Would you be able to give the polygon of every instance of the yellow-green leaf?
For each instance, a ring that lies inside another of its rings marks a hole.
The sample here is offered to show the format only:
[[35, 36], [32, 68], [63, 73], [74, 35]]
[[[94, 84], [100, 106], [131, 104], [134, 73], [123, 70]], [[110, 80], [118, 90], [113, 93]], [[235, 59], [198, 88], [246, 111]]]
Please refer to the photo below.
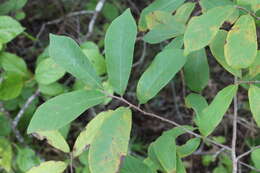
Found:
[[224, 22], [236, 9], [232, 6], [222, 6], [220, 7], [216, 7], [211, 9], [204, 14], [200, 16], [196, 17], [193, 17], [189, 22], [186, 30], [184, 36], [184, 40], [185, 54], [189, 54], [189, 53], [200, 49], [205, 47], [206, 46], [213, 40], [217, 33], [219, 29]]
[[249, 102], [251, 111], [253, 115], [254, 119], [259, 127], [260, 127], [260, 108], [259, 110], [260, 102], [260, 88], [256, 86], [252, 85], [251, 85], [248, 92]]
[[184, 3], [185, 0], [156, 0], [148, 6], [142, 10], [140, 17], [138, 26], [139, 28], [139, 30], [143, 31], [147, 30], [146, 16], [152, 12], [157, 11], [163, 11], [172, 13], [173, 12]]
[[85, 128], [79, 135], [77, 138], [73, 148], [73, 156], [76, 157], [78, 156], [85, 150], [90, 146], [93, 141], [94, 138], [99, 131], [99, 130], [102, 125], [104, 120], [112, 115], [113, 111], [105, 111], [107, 112], [102, 112], [97, 115], [94, 119], [89, 122]]
[[258, 75], [260, 72], [260, 50], [258, 50], [257, 57], [256, 57], [254, 62], [253, 63], [249, 68], [249, 73], [250, 77], [254, 77]]
[[254, 20], [252, 16], [248, 15], [242, 15], [238, 20], [232, 28], [228, 33], [225, 46], [224, 49], [225, 57], [228, 64], [232, 67], [237, 69], [249, 67], [254, 61], [256, 57], [257, 53], [257, 41], [256, 28]]
[[98, 132], [93, 140], [89, 150], [89, 166], [91, 173], [104, 173], [102, 172], [110, 173], [114, 173], [119, 171], [120, 165], [124, 158], [127, 154], [128, 144], [130, 136], [131, 124], [131, 109], [121, 107], [116, 110], [108, 117], [104, 121]]
[[70, 152], [70, 149], [66, 141], [59, 131], [39, 131], [35, 133], [36, 137], [40, 140], [46, 139], [49, 144], [57, 149], [58, 149], [66, 153]]
[[242, 73], [240, 69], [235, 69], [231, 67], [231, 66], [227, 64], [224, 53], [224, 47], [227, 35], [227, 31], [223, 30], [219, 30], [219, 31], [216, 36], [210, 44], [210, 49], [214, 57], [221, 66], [229, 72], [234, 75], [240, 77], [242, 76]]
[[63, 173], [65, 170], [67, 166], [67, 163], [60, 161], [47, 161], [42, 163], [38, 166], [32, 168], [28, 171], [25, 173]]

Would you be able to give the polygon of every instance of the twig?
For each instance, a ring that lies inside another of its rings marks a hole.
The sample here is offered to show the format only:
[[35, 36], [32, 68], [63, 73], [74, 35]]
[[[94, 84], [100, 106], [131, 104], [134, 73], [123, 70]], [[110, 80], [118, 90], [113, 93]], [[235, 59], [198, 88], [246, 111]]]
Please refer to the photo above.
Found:
[[249, 10], [245, 8], [240, 6], [236, 6], [237, 9], [240, 9], [248, 13], [252, 16], [257, 20], [260, 20], [260, 16], [259, 18], [256, 14]]
[[[238, 109], [238, 105], [237, 94], [235, 94], [234, 99], [234, 110], [233, 127], [232, 144], [232, 149], [231, 154], [232, 158], [233, 172], [233, 173], [237, 173], [237, 166], [236, 151], [236, 147], [237, 131], [237, 119]], [[235, 77], [234, 82], [235, 83], [237, 83], [237, 77]]]
[[237, 161], [243, 157], [244, 157], [248, 155], [255, 150], [260, 148], [260, 145], [252, 148], [248, 151], [240, 155], [236, 158], [237, 160]]
[[90, 23], [89, 21], [88, 32], [85, 37], [85, 40], [89, 40], [87, 39], [92, 35], [94, 28], [94, 26], [96, 22], [98, 16], [102, 9], [104, 5], [106, 0], [99, 0], [99, 1], [96, 6], [94, 14], [92, 17]]
[[218, 143], [215, 141], [207, 137], [204, 137], [190, 130], [175, 122], [168, 119], [162, 117], [153, 113], [150, 113], [143, 110], [139, 107], [131, 103], [122, 97], [120, 97], [108, 94], [109, 93], [105, 93], [107, 96], [115, 99], [125, 103], [126, 104], [131, 108], [132, 108], [137, 111], [138, 111], [143, 114], [160, 120], [164, 122], [166, 122], [173, 125], [177, 127], [179, 127], [186, 132], [196, 137], [204, 139], [204, 140], [209, 142], [215, 145], [225, 149], [226, 150], [231, 151], [233, 150], [229, 147], [225, 145]]
[[147, 45], [145, 41], [143, 41], [143, 49], [142, 54], [140, 58], [137, 62], [133, 64], [133, 67], [136, 67], [143, 63], [144, 60], [146, 56], [146, 53]]
[[92, 14], [96, 11], [81, 10], [83, 11], [78, 11], [67, 14], [65, 17], [63, 17], [47, 22], [43, 24], [42, 25], [40, 30], [36, 37], [37, 41], [38, 40], [45, 29], [47, 25], [51, 25], [60, 23], [61, 22], [67, 17], [73, 17], [81, 15], [90, 14]]
[[28, 98], [26, 102], [20, 110], [16, 116], [12, 124], [13, 127], [16, 128], [19, 122], [23, 115], [26, 110], [37, 96], [38, 96], [40, 92], [41, 91], [37, 90], [36, 91], [33, 95]]
[[11, 126], [12, 130], [14, 133], [16, 138], [19, 142], [20, 143], [24, 144], [24, 139], [20, 133], [18, 129], [17, 129], [13, 126], [12, 125], [12, 121], [10, 113], [5, 110], [1, 102], [0, 104], [0, 112], [3, 112], [6, 116]]

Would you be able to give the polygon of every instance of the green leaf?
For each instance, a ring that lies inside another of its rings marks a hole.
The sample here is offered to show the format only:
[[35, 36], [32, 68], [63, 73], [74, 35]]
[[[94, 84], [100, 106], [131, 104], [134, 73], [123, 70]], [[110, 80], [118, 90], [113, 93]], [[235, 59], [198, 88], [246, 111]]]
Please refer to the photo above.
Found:
[[248, 94], [249, 102], [251, 111], [256, 122], [259, 127], [260, 127], [260, 111], [259, 107], [260, 103], [260, 88], [256, 86], [252, 85], [251, 85], [249, 89]]
[[187, 58], [187, 61], [184, 66], [184, 73], [185, 81], [187, 85], [191, 90], [196, 92], [200, 92], [207, 86], [209, 79], [209, 67], [206, 54], [205, 49], [202, 49], [191, 53]]
[[199, 127], [199, 131], [205, 136], [207, 136], [214, 131], [214, 130], [221, 121], [225, 113], [228, 109], [232, 101], [234, 96], [236, 95], [238, 87], [237, 85], [228, 85], [230, 86], [226, 87], [220, 91], [219, 92], [215, 97], [209, 106], [205, 108], [202, 112], [201, 117], [200, 115], [197, 119], [197, 122]]
[[46, 139], [49, 144], [57, 149], [58, 149], [66, 153], [69, 153], [70, 151], [70, 149], [66, 141], [59, 131], [38, 131], [33, 135], [36, 136], [39, 140], [43, 140]]
[[65, 70], [55, 63], [53, 59], [52, 58], [48, 58], [46, 59], [45, 59], [39, 63], [35, 71], [35, 79], [36, 79], [38, 83], [46, 85], [50, 84], [58, 80], [65, 75]]
[[249, 10], [254, 12], [255, 14], [260, 8], [260, 4], [259, 0], [248, 0], [250, 1], [246, 0], [237, 0], [237, 4], [240, 6], [244, 7]]
[[105, 49], [106, 59], [107, 71], [110, 84], [113, 86], [114, 90], [117, 94], [123, 95], [127, 86], [131, 70], [133, 58], [134, 47], [137, 33], [137, 29], [135, 21], [131, 14], [130, 10], [128, 8], [123, 14], [118, 17], [112, 22], [107, 31], [105, 38]]
[[37, 109], [32, 118], [28, 128], [27, 133], [30, 133], [40, 131], [57, 130], [66, 125], [78, 117], [82, 113], [87, 109], [91, 107], [99, 104], [103, 102], [105, 97], [103, 94], [98, 91], [91, 91], [80, 90], [74, 91], [69, 93], [63, 94], [53, 98], [44, 103]]
[[232, 67], [227, 64], [224, 53], [224, 46], [226, 39], [227, 35], [227, 31], [223, 30], [219, 30], [219, 31], [216, 36], [212, 41], [209, 46], [210, 46], [210, 49], [214, 57], [221, 66], [229, 72], [234, 75], [240, 77], [242, 76], [242, 74], [241, 70], [232, 68]]
[[97, 115], [94, 119], [89, 122], [85, 128], [79, 135], [77, 138], [73, 148], [73, 156], [76, 157], [78, 156], [85, 150], [90, 146], [93, 141], [93, 140], [101, 127], [105, 119], [113, 114], [113, 111], [105, 111], [107, 112], [102, 112]]
[[90, 169], [91, 173], [102, 173], [100, 172], [113, 173], [118, 172], [122, 161], [122, 158], [126, 156], [127, 152], [130, 135], [131, 125], [131, 109], [121, 107], [116, 110], [108, 117], [106, 118], [95, 137], [90, 147], [89, 152], [89, 161]]
[[188, 95], [185, 99], [185, 103], [188, 108], [190, 108], [194, 109], [194, 110], [196, 114], [195, 118], [194, 120], [197, 125], [198, 125], [198, 120], [201, 116], [202, 115], [202, 111], [207, 107], [208, 107], [208, 104], [205, 98], [198, 94], [192, 93]]
[[168, 44], [164, 47], [164, 51], [166, 49], [181, 49], [183, 46], [183, 35], [181, 35], [175, 38]]
[[143, 39], [146, 42], [151, 43], [149, 44], [154, 44], [159, 43], [165, 40], [178, 36], [183, 34], [185, 30], [185, 26], [184, 24], [179, 22], [172, 16], [172, 18], [166, 23], [162, 23], [157, 25], [144, 36]]
[[15, 11], [20, 9], [23, 8], [27, 1], [28, 0], [7, 0], [1, 4], [0, 5], [0, 15], [6, 14], [12, 11]]
[[233, 2], [229, 0], [200, 0], [199, 3], [202, 9], [203, 13], [204, 13], [211, 9], [216, 7], [229, 5], [233, 5]]
[[6, 73], [2, 82], [0, 82], [0, 100], [10, 100], [15, 98], [19, 96], [22, 90], [23, 86], [23, 82], [22, 77], [14, 73]]
[[141, 104], [145, 103], [152, 98], [157, 95], [160, 90], [173, 78], [178, 71], [182, 68], [186, 61], [186, 57], [183, 55], [183, 51], [179, 49], [167, 49], [157, 54], [155, 58], [151, 64], [142, 75], [138, 83], [137, 88], [137, 95], [138, 99]]
[[17, 154], [16, 161], [17, 167], [18, 167], [20, 171], [25, 172], [32, 168], [33, 167], [37, 165], [41, 162], [39, 157], [37, 157], [35, 152], [31, 149], [27, 147], [25, 148], [18, 148], [18, 152]]
[[189, 156], [190, 155], [194, 152], [196, 151], [199, 146], [201, 141], [200, 138], [193, 138], [189, 140], [186, 143], [181, 146], [177, 146], [177, 150], [178, 156], [182, 158], [185, 157]]
[[218, 7], [210, 9], [209, 11], [202, 15], [197, 17], [193, 17], [189, 22], [186, 30], [184, 36], [185, 54], [189, 54], [191, 52], [202, 49], [203, 48], [209, 44], [214, 38], [219, 30], [219, 29], [224, 22], [236, 9], [232, 6], [220, 6], [222, 7]]
[[253, 161], [255, 168], [260, 169], [260, 164], [259, 166], [260, 160], [260, 149], [254, 149], [256, 150], [252, 151], [251, 156], [252, 161]]
[[48, 85], [39, 84], [41, 85], [39, 85], [39, 89], [41, 93], [49, 96], [55, 96], [61, 94], [65, 91], [65, 86], [64, 86], [61, 84], [57, 82], [55, 82]]
[[115, 7], [117, 6], [111, 3], [107, 2], [104, 4], [104, 6], [102, 12], [102, 13], [107, 20], [111, 21], [115, 19], [119, 14], [119, 11], [117, 7]]
[[80, 48], [75, 41], [68, 37], [63, 36], [59, 36], [51, 34], [50, 36], [50, 40], [49, 53], [50, 57], [54, 59], [54, 61], [68, 72], [92, 87], [93, 88], [102, 88], [101, 81], [94, 68], [87, 57], [83, 53]]
[[256, 28], [254, 20], [252, 16], [248, 15], [242, 15], [238, 20], [232, 28], [228, 33], [225, 46], [224, 47], [224, 51], [226, 60], [228, 64], [232, 67], [237, 69], [249, 67], [254, 61], [256, 57], [257, 53], [257, 41]]
[[184, 165], [180, 157], [178, 155], [177, 157], [177, 165], [176, 163], [177, 168], [176, 173], [186, 173], [186, 170]]
[[172, 173], [176, 171], [176, 148], [175, 139], [170, 135], [166, 133], [163, 134], [163, 135], [158, 138], [157, 138], [155, 142], [153, 142], [152, 146], [155, 156], [156, 154], [157, 159], [164, 170], [168, 173]]
[[48, 162], [44, 162], [39, 165], [40, 166], [34, 167], [25, 173], [63, 173], [63, 170], [64, 172], [67, 166], [68, 165], [64, 162], [60, 161], [46, 161]]
[[180, 6], [177, 10], [174, 16], [177, 21], [182, 23], [186, 24], [186, 23], [188, 20], [191, 14], [195, 7], [195, 3], [191, 2], [186, 2], [188, 3], [184, 3], [181, 7]]
[[7, 116], [3, 114], [5, 113], [1, 112], [0, 113], [0, 128], [1, 126], [0, 136], [7, 136], [11, 133], [12, 129], [11, 128], [11, 124]]
[[120, 169], [120, 173], [150, 173], [152, 172], [150, 168], [145, 164], [144, 165], [143, 161], [132, 156], [129, 155], [124, 159], [122, 168]]
[[0, 16], [0, 44], [8, 43], [9, 42], [24, 31], [25, 28], [22, 27], [19, 22], [18, 22], [12, 18], [8, 16]]
[[192, 131], [196, 129], [190, 126], [178, 126], [180, 127], [176, 127], [164, 132], [163, 133], [163, 134], [171, 136], [175, 139], [181, 135], [187, 133], [184, 129], [186, 129]]
[[172, 13], [179, 7], [183, 4], [185, 0], [156, 0], [148, 6], [142, 10], [139, 21], [139, 30], [144, 31], [147, 29], [146, 16], [150, 13], [156, 11], [163, 11]]
[[82, 48], [83, 53], [87, 56], [95, 69], [98, 75], [104, 75], [102, 74], [106, 73], [106, 67], [105, 60], [102, 54], [100, 54], [99, 49], [88, 49], [84, 48], [83, 50]]
[[10, 72], [15, 73], [19, 75], [24, 77], [28, 77], [29, 73], [27, 69], [27, 67], [25, 61], [21, 58], [17, 56], [14, 54], [9, 53], [5, 52], [4, 52], [0, 54], [0, 56], [1, 64], [3, 68], [6, 72]]
[[249, 73], [250, 77], [254, 77], [258, 75], [260, 72], [260, 50], [258, 50], [257, 57], [256, 57], [254, 62], [253, 63], [249, 68]]
[[0, 167], [7, 171], [8, 172], [12, 171], [11, 170], [12, 162], [13, 153], [12, 152], [12, 147], [9, 141], [6, 139], [2, 137], [0, 137]]

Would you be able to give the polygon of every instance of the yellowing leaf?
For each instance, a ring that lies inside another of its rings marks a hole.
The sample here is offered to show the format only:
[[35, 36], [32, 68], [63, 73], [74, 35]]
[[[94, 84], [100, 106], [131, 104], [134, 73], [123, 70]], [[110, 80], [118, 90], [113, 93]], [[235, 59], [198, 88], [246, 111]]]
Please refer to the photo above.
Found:
[[65, 170], [67, 166], [68, 165], [64, 162], [60, 161], [47, 161], [42, 163], [38, 166], [32, 168], [28, 171], [25, 173], [63, 173], [64, 170], [65, 172]]
[[210, 49], [214, 57], [221, 66], [229, 72], [234, 75], [240, 77], [242, 76], [242, 73], [240, 69], [235, 69], [231, 67], [231, 66], [227, 64], [224, 53], [224, 46], [226, 39], [227, 35], [227, 31], [223, 30], [219, 30], [219, 31], [216, 36], [212, 41], [209, 46], [210, 46]]
[[146, 16], [152, 12], [157, 11], [163, 11], [172, 13], [173, 12], [182, 4], [183, 4], [185, 0], [156, 0], [148, 6], [142, 10], [139, 21], [139, 25], [138, 23], [139, 30], [143, 31], [147, 30]]
[[249, 73], [250, 77], [254, 77], [258, 75], [260, 72], [260, 50], [258, 50], [257, 57], [256, 57], [254, 62], [253, 63], [249, 68]]
[[257, 43], [256, 28], [254, 20], [252, 16], [248, 15], [242, 15], [238, 20], [232, 28], [228, 33], [225, 46], [224, 49], [225, 57], [228, 64], [232, 67], [237, 69], [249, 67], [254, 61], [256, 57], [257, 53]]
[[46, 139], [49, 144], [58, 149], [66, 153], [70, 152], [70, 149], [66, 141], [59, 131], [37, 131], [39, 132], [35, 132], [37, 133], [35, 134], [37, 138], [41, 140]]
[[259, 110], [260, 102], [260, 88], [256, 86], [252, 85], [251, 85], [248, 92], [249, 102], [251, 111], [253, 115], [254, 119], [259, 127], [260, 127], [260, 108]]
[[154, 11], [150, 13], [146, 16], [146, 18], [147, 26], [150, 30], [157, 26], [158, 25], [163, 24], [167, 24], [170, 20], [172, 18], [172, 14], [170, 12], [160, 11]]
[[219, 7], [216, 7], [211, 9], [204, 14], [200, 16], [196, 17], [193, 17], [189, 22], [186, 30], [184, 36], [184, 40], [185, 54], [189, 54], [189, 53], [203, 48], [209, 44], [214, 38], [218, 32], [219, 29], [224, 22], [236, 9], [232, 6], [223, 6]]
[[113, 111], [105, 111], [107, 112], [102, 112], [98, 114], [95, 118], [88, 123], [85, 129], [81, 132], [77, 138], [73, 148], [73, 156], [76, 157], [78, 156], [85, 150], [90, 146], [99, 130], [102, 125], [105, 118], [109, 117], [112, 115]]
[[119, 172], [120, 165], [127, 153], [129, 138], [130, 138], [131, 122], [131, 113], [130, 109], [121, 107], [116, 110], [103, 121], [103, 123], [91, 144], [89, 151], [89, 166], [91, 173], [101, 173], [105, 172], [108, 173], [112, 173]]

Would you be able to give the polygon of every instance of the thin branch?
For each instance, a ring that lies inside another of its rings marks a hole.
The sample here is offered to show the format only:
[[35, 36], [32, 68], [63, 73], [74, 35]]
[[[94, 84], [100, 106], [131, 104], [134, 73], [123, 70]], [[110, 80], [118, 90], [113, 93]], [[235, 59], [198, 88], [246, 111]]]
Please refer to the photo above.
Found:
[[[238, 105], [237, 94], [235, 94], [234, 99], [234, 111], [233, 124], [233, 128], [232, 143], [232, 147], [231, 147], [232, 149], [231, 154], [232, 158], [233, 172], [233, 173], [237, 173], [237, 165], [236, 152], [236, 148], [237, 132], [237, 123], [238, 109]], [[235, 83], [237, 83], [237, 77], [235, 77], [234, 82]]]
[[207, 137], [204, 137], [190, 130], [175, 122], [168, 119], [162, 117], [153, 113], [150, 113], [143, 110], [139, 107], [131, 103], [122, 97], [120, 97], [108, 94], [109, 93], [105, 93], [107, 96], [115, 99], [125, 103], [126, 104], [131, 108], [132, 108], [137, 111], [138, 111], [143, 114], [160, 120], [164, 122], [166, 122], [173, 125], [177, 127], [179, 127], [186, 132], [196, 137], [204, 139], [204, 140], [222, 148], [226, 149], [225, 150], [231, 151], [233, 150], [229, 147], [225, 145], [218, 143], [215, 141]]
[[104, 5], [106, 0], [99, 0], [99, 1], [96, 6], [94, 14], [92, 17], [90, 23], [89, 21], [88, 32], [85, 37], [85, 40], [89, 40], [87, 39], [92, 35], [94, 28], [94, 26], [96, 22], [98, 16], [102, 9]]
[[260, 145], [252, 148], [248, 151], [242, 154], [237, 157], [237, 161], [243, 157], [244, 157], [248, 155], [252, 152], [257, 149], [260, 149]]
[[23, 115], [26, 110], [38, 95], [39, 95], [40, 91], [38, 90], [36, 90], [36, 91], [33, 95], [28, 98], [26, 102], [20, 110], [16, 116], [12, 124], [13, 127], [16, 128], [19, 122]]
[[236, 84], [259, 84], [260, 82], [260, 81], [237, 81]]
[[143, 49], [142, 54], [140, 58], [137, 62], [133, 64], [133, 67], [136, 67], [143, 63], [144, 60], [146, 56], [147, 50], [146, 52], [147, 46], [147, 45], [145, 41], [143, 41]]
[[240, 6], [236, 6], [237, 9], [240, 9], [248, 13], [252, 16], [257, 20], [260, 20], [260, 16], [259, 18], [256, 14], [249, 10], [245, 8]]
[[19, 142], [20, 143], [24, 144], [24, 139], [17, 128], [13, 126], [12, 125], [12, 121], [10, 113], [5, 110], [1, 102], [0, 104], [0, 112], [3, 112], [6, 116], [9, 122], [13, 132], [14, 133], [16, 138]]

